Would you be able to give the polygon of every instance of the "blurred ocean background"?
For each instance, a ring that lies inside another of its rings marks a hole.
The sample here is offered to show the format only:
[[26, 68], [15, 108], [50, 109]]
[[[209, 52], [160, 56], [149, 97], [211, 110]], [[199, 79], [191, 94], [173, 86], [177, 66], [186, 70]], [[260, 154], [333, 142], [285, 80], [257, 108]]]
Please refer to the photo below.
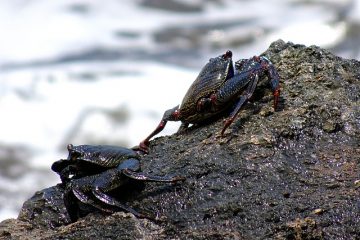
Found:
[[[154, 129], [165, 110], [179, 104], [187, 89], [209, 58], [223, 53], [228, 49], [233, 50], [233, 59], [247, 58], [264, 52], [272, 41], [279, 39], [296, 43], [321, 46], [342, 57], [360, 59], [360, 0], [145, 0], [107, 0], [103, 1], [89, 0], [14, 0], [0, 2], [0, 216], [0, 220], [16, 216], [24, 201], [33, 195], [35, 191], [54, 185], [61, 180], [49, 168], [55, 160], [67, 157], [66, 147], [67, 143], [80, 144], [112, 144], [130, 147], [136, 145]], [[179, 123], [169, 123], [162, 135], [171, 134], [177, 130]]]

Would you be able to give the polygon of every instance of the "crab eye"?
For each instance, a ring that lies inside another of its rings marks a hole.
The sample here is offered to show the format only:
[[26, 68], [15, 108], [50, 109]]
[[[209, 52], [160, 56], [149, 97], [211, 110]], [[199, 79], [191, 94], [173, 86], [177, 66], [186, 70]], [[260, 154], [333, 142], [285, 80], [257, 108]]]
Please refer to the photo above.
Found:
[[224, 59], [232, 58], [232, 51], [229, 50], [227, 51], [226, 52], [223, 56]]

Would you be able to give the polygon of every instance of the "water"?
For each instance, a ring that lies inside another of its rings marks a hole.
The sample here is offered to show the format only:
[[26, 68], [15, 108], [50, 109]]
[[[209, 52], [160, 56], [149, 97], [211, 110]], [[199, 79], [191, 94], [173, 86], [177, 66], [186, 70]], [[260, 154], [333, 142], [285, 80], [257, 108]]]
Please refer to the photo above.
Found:
[[[0, 1], [0, 29], [1, 33], [0, 59], [0, 220], [16, 216], [23, 202], [37, 190], [56, 184], [60, 180], [50, 169], [51, 163], [66, 156], [66, 144], [114, 144], [131, 147], [135, 145], [154, 129], [165, 110], [179, 104], [188, 87], [208, 58], [219, 55], [228, 49], [233, 51], [234, 59], [245, 58], [264, 52], [272, 41], [279, 39], [310, 45], [315, 44], [329, 49], [338, 55], [348, 58], [360, 59], [360, 0], [286, 1], [275, 0], [233, 1], [211, 0], [186, 1], [166, 0], [123, 1], [109, 0], [105, 3], [89, 0], [63, 0], [51, 1], [29, 0]], [[174, 133], [180, 123], [169, 123], [162, 135]]]

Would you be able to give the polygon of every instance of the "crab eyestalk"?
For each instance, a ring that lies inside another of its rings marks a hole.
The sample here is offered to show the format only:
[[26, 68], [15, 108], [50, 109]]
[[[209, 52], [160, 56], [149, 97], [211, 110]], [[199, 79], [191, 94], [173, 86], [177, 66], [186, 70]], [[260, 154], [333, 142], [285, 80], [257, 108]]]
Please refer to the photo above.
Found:
[[225, 59], [231, 59], [232, 57], [232, 51], [228, 50], [227, 50], [225, 54], [224, 54], [221, 56]]

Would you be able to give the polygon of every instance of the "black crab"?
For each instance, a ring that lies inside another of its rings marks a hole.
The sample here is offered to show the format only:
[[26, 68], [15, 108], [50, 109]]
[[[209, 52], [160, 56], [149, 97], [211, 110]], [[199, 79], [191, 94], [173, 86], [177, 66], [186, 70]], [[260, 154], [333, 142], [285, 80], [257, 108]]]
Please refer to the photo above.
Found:
[[274, 109], [278, 108], [277, 107], [280, 94], [279, 75], [274, 66], [269, 59], [264, 56], [255, 56], [249, 59], [241, 59], [233, 64], [231, 50], [215, 58], [211, 58], [207, 64], [203, 67], [195, 81], [191, 85], [183, 99], [181, 105], [168, 110], [164, 114], [159, 124], [153, 132], [140, 143], [138, 148], [144, 152], [148, 152], [149, 141], [154, 136], [163, 130], [168, 121], [182, 121], [179, 131], [185, 130], [189, 124], [199, 124], [210, 118], [220, 114], [232, 107], [234, 107], [232, 111], [227, 119], [221, 132], [222, 137], [225, 131], [235, 119], [241, 108], [252, 96], [258, 83], [259, 79], [265, 76], [268, 78], [274, 97]]
[[[134, 150], [118, 146], [100, 145], [84, 145], [74, 146], [70, 143], [67, 148], [69, 153], [68, 158], [56, 161], [52, 164], [51, 169], [60, 175], [62, 182], [65, 186], [65, 195], [64, 200], [65, 204], [71, 212], [74, 208], [73, 203], [68, 196], [72, 194], [81, 202], [92, 206], [106, 212], [114, 212], [114, 207], [131, 213], [140, 218], [148, 217], [125, 205], [117, 200], [106, 193], [129, 183], [130, 179], [137, 181], [175, 183], [186, 179], [180, 176], [154, 176], [141, 172], [139, 155]], [[77, 219], [76, 214], [71, 213], [73, 221]]]

